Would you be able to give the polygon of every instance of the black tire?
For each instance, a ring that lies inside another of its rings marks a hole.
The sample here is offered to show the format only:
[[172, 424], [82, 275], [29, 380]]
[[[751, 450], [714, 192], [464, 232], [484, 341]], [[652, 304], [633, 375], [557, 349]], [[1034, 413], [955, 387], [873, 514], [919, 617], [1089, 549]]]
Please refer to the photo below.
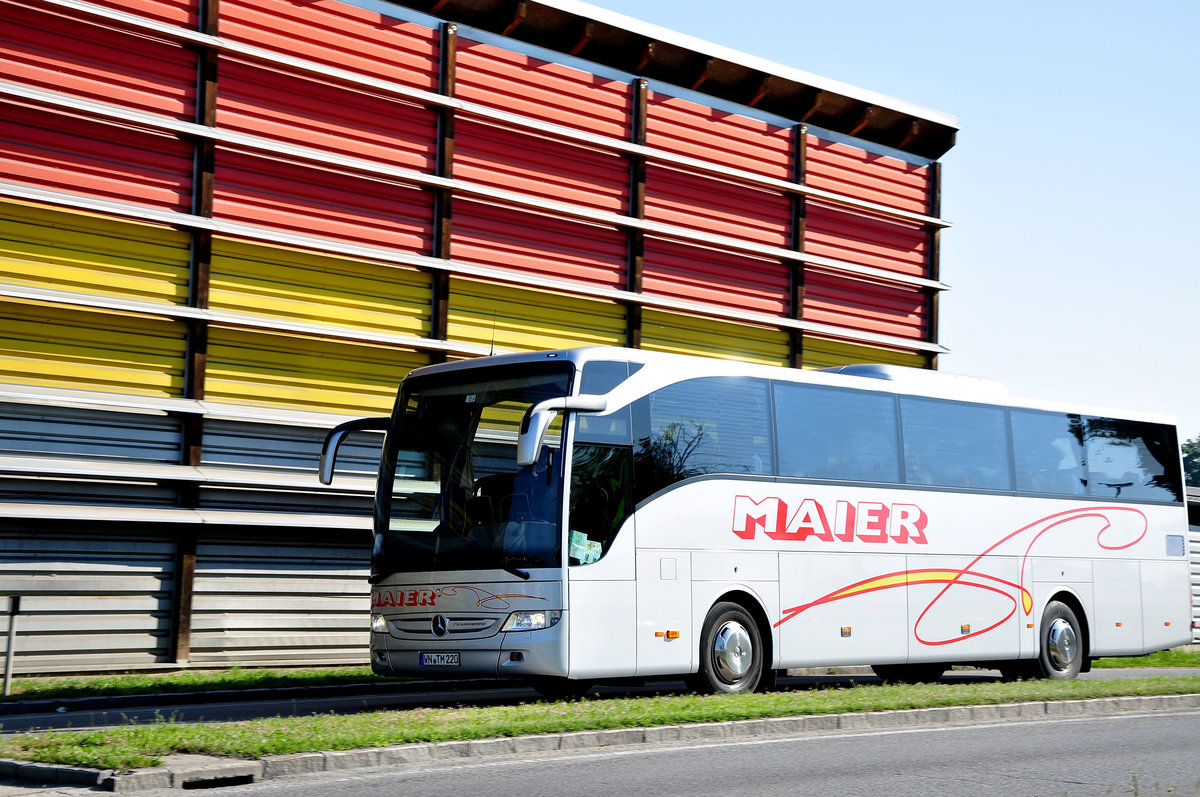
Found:
[[694, 676], [687, 679], [690, 686], [697, 691], [707, 693], [739, 693], [756, 691], [763, 682], [765, 650], [758, 625], [750, 614], [741, 605], [731, 602], [720, 602], [709, 611], [704, 624], [700, 642], [700, 669]]
[[908, 664], [904, 665], [873, 665], [872, 669], [877, 677], [887, 683], [901, 683], [910, 684], [936, 682], [940, 680], [945, 671], [945, 665], [939, 664]]
[[1073, 610], [1061, 601], [1051, 601], [1046, 606], [1042, 616], [1036, 672], [1040, 677], [1058, 680], [1073, 680], [1077, 678], [1086, 655], [1081, 626]]
[[594, 686], [594, 681], [576, 680], [558, 677], [543, 677], [532, 681], [531, 686], [543, 697], [549, 700], [579, 699], [589, 693]]

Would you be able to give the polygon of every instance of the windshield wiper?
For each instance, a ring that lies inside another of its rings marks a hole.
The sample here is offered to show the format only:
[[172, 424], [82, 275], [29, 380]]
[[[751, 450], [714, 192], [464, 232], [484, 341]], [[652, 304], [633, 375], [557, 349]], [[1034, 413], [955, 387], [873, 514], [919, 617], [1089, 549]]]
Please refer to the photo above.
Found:
[[368, 579], [368, 583], [372, 585], [376, 584], [401, 571], [398, 569], [390, 569], [386, 570], [383, 570], [378, 573], [372, 574]]

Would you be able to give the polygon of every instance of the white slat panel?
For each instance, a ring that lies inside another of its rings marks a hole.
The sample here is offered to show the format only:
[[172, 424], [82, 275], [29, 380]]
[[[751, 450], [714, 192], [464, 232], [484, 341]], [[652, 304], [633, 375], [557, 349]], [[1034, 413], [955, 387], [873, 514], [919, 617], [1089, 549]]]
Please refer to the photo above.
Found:
[[1193, 642], [1200, 642], [1200, 526], [1189, 526], [1189, 541], [1191, 574], [1193, 618]]

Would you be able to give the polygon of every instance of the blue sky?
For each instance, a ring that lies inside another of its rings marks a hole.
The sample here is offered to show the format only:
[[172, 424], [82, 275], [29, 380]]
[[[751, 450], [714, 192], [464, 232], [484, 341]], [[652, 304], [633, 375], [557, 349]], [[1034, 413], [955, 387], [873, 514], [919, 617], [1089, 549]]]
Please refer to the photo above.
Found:
[[942, 234], [942, 279], [953, 287], [941, 301], [942, 370], [1001, 380], [1016, 395], [1175, 415], [1184, 440], [1200, 435], [1200, 0], [1005, 2], [841, 0], [595, 0], [595, 5], [698, 38], [959, 117], [957, 145], [943, 159], [943, 216], [955, 225]]

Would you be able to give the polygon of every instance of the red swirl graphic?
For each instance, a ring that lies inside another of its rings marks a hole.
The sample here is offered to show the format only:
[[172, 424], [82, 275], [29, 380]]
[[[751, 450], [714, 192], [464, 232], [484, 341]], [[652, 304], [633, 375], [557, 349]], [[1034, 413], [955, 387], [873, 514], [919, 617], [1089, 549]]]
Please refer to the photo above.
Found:
[[[1090, 519], [1102, 521], [1102, 525], [1095, 537], [1095, 545], [1102, 550], [1112, 551], [1128, 549], [1144, 539], [1148, 531], [1148, 521], [1141, 511], [1132, 507], [1103, 506], [1091, 508], [1068, 510], [1042, 518], [1007, 535], [982, 552], [961, 569], [945, 568], [900, 571], [883, 574], [842, 587], [811, 602], [784, 610], [777, 627], [813, 607], [881, 590], [925, 584], [945, 584], [922, 610], [914, 625], [914, 637], [925, 646], [948, 645], [985, 634], [1005, 624], [1015, 615], [1019, 606], [1027, 616], [1032, 612], [1032, 596], [1025, 587], [1027, 570], [1034, 545], [1048, 533], [1070, 531], [1080, 527], [1080, 522]], [[937, 639], [924, 636], [920, 629], [927, 616], [955, 586], [984, 590], [1005, 597], [1011, 604], [1006, 614], [980, 629], [951, 637]], [[989, 555], [999, 554], [1004, 547], [1017, 549], [1021, 556], [1020, 578], [1017, 584], [982, 571], [979, 567]]]
[[546, 601], [546, 597], [520, 594], [495, 594], [478, 587], [466, 585], [452, 585], [441, 587], [438, 591], [439, 595], [453, 597], [458, 595], [458, 590], [467, 590], [474, 593], [476, 607], [497, 610], [503, 610], [511, 607], [507, 599], [516, 598], [536, 599]]

